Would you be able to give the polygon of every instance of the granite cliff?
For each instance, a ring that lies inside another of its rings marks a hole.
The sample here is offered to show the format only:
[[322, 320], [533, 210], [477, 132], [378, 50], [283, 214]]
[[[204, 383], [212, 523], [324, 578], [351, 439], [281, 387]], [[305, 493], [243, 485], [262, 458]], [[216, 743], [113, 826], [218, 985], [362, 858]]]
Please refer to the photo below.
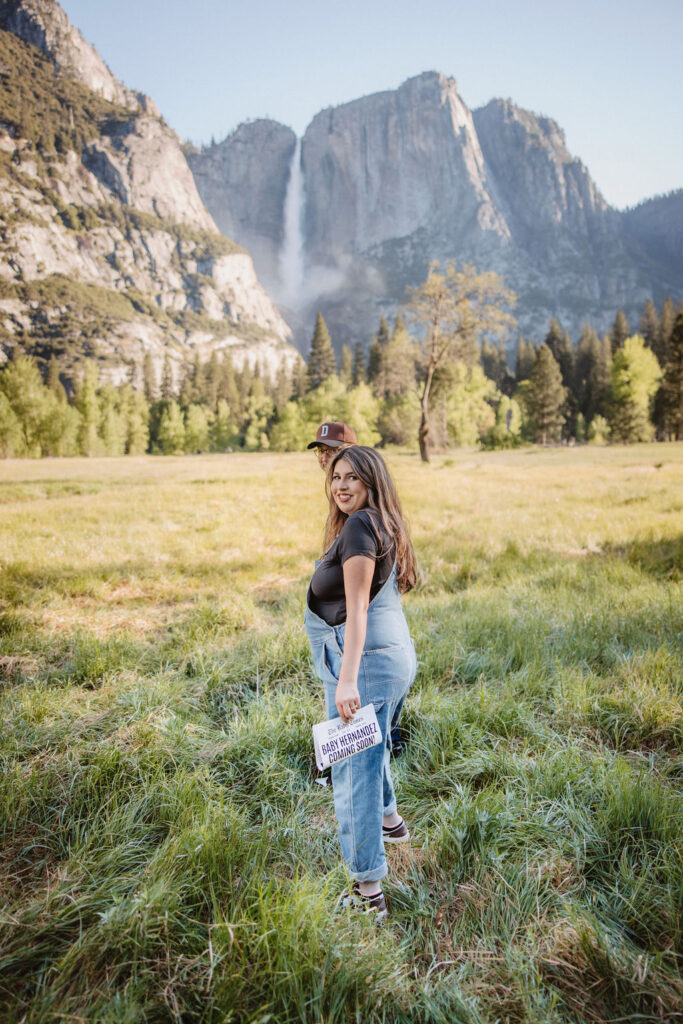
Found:
[[279, 257], [284, 239], [284, 209], [291, 162], [296, 144], [296, 135], [291, 129], [271, 120], [261, 119], [242, 125], [223, 142], [198, 151], [188, 151], [187, 158], [199, 192], [221, 232], [231, 238], [238, 236], [249, 239], [247, 247], [272, 286], [277, 286], [279, 275]]
[[665, 195], [653, 197], [624, 212], [622, 217], [626, 232], [649, 256], [655, 264], [664, 263], [672, 275], [677, 277], [679, 281], [683, 281], [683, 188]]
[[200, 197], [179, 139], [160, 117], [151, 100], [122, 86], [53, 0], [2, 0], [0, 7], [0, 174], [3, 183], [0, 198], [0, 360], [18, 344], [42, 360], [57, 353], [65, 376], [71, 374], [83, 354], [97, 355], [108, 378], [120, 381], [147, 351], [160, 363], [168, 353], [176, 370], [198, 350], [204, 358], [215, 349], [229, 348], [238, 358], [265, 363], [274, 369], [282, 359], [291, 364], [299, 358], [289, 342], [290, 330], [258, 281], [249, 252], [221, 234]]
[[[576, 335], [587, 318], [599, 329], [607, 329], [620, 305], [636, 320], [645, 299], [680, 291], [680, 276], [661, 252], [655, 231], [647, 252], [636, 230], [627, 230], [623, 216], [604, 201], [585, 166], [568, 152], [563, 132], [553, 120], [523, 110], [507, 100], [494, 100], [479, 110], [469, 111], [453, 79], [428, 71], [397, 88], [319, 112], [308, 127], [301, 143], [300, 231], [305, 260], [304, 283], [295, 305], [307, 326], [315, 309], [323, 309], [337, 345], [369, 338], [381, 313], [393, 313], [405, 297], [407, 286], [421, 282], [431, 259], [457, 258], [500, 273], [520, 297], [516, 311], [522, 331], [540, 338], [555, 315]], [[267, 133], [256, 121], [190, 161], [200, 193], [213, 215], [231, 226], [235, 239], [253, 250], [266, 287], [276, 295], [281, 287], [285, 200], [295, 147], [293, 132], [269, 121]], [[259, 214], [258, 195], [267, 180], [272, 203]], [[243, 169], [256, 164], [259, 168], [253, 179]], [[221, 185], [239, 178], [239, 189]], [[304, 347], [309, 339], [301, 335], [298, 342]], [[260, 249], [266, 237], [267, 257]]]

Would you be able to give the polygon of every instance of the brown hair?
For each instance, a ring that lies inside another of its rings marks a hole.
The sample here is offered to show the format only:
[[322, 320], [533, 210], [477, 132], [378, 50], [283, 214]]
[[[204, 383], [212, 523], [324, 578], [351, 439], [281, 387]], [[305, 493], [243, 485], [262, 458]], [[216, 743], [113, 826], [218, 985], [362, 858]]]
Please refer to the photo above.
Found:
[[382, 457], [372, 448], [359, 445], [352, 445], [333, 455], [327, 470], [326, 488], [330, 509], [326, 525], [324, 544], [326, 550], [339, 534], [348, 518], [338, 507], [331, 493], [331, 481], [335, 465], [344, 457], [368, 491], [367, 507], [377, 513], [386, 532], [391, 539], [391, 548], [394, 552], [397, 564], [398, 589], [403, 593], [415, 587], [417, 575], [416, 559], [395, 486]]

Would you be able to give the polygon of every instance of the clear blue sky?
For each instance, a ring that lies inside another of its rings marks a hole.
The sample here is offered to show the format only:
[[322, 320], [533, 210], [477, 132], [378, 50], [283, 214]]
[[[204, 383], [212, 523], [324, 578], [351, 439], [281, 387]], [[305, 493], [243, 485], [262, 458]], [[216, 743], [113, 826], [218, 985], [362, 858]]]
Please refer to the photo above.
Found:
[[428, 69], [455, 77], [464, 101], [473, 109], [496, 97], [508, 97], [521, 106], [553, 117], [566, 132], [568, 148], [586, 164], [608, 202], [619, 207], [683, 186], [683, 0], [480, 0], [432, 0], [421, 6], [414, 0], [240, 0], [64, 0], [61, 6], [124, 84], [150, 94], [171, 126], [184, 138], [199, 143], [222, 139], [243, 120], [270, 115], [301, 133], [317, 111], [381, 90], [396, 88], [403, 80]]

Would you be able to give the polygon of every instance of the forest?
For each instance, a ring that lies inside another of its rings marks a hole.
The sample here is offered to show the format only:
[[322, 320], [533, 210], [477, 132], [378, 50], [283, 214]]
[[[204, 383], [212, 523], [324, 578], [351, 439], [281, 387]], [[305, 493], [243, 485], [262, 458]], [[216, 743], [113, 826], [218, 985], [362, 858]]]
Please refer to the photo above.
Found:
[[[496, 276], [448, 267], [443, 272], [435, 268], [390, 325], [383, 316], [369, 345], [343, 346], [338, 362], [323, 315], [318, 313], [307, 362], [301, 360], [290, 373], [284, 363], [273, 377], [257, 364], [236, 364], [226, 351], [202, 361], [198, 354], [179, 376], [167, 355], [160, 370], [150, 354], [130, 367], [127, 382], [115, 385], [107, 380], [107, 367], [91, 357], [82, 360], [77, 374], [65, 380], [56, 357], [40, 362], [17, 347], [0, 373], [0, 457], [137, 455], [302, 449], [324, 418], [350, 421], [364, 443], [413, 447], [419, 439], [421, 454], [471, 444], [491, 450], [528, 444], [621, 443], [683, 439], [683, 310], [667, 297], [660, 310], [648, 299], [637, 326], [629, 324], [622, 310], [617, 311], [611, 330], [601, 337], [588, 322], [575, 340], [554, 317], [543, 339], [518, 338], [513, 367], [501, 339], [495, 340], [493, 329], [509, 326], [513, 318], [501, 311], [500, 301], [507, 296], [498, 280], [496, 298], [485, 297], [473, 314], [471, 299], [462, 300], [463, 284], [480, 286]], [[428, 304], [453, 294], [453, 284], [461, 289], [452, 308], [431, 335], [419, 329]]]

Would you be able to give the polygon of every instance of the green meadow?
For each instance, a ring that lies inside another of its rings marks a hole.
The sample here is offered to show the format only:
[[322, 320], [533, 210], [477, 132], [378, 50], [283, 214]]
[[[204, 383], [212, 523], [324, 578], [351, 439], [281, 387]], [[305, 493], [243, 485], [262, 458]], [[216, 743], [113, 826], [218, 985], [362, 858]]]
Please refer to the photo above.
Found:
[[334, 907], [347, 881], [337, 848], [331, 790], [318, 786], [309, 727], [325, 716], [302, 625], [307, 579], [320, 548], [326, 508], [321, 474], [311, 453], [0, 462], [0, 832], [0, 1019], [4, 1024], [178, 1022], [210, 1024], [312, 1024], [683, 1021], [683, 710], [683, 444], [458, 453], [423, 466], [414, 453], [388, 453], [421, 564], [421, 584], [404, 602], [421, 666], [402, 719], [409, 745], [392, 767], [413, 843], [388, 850], [390, 919], [384, 928]]

